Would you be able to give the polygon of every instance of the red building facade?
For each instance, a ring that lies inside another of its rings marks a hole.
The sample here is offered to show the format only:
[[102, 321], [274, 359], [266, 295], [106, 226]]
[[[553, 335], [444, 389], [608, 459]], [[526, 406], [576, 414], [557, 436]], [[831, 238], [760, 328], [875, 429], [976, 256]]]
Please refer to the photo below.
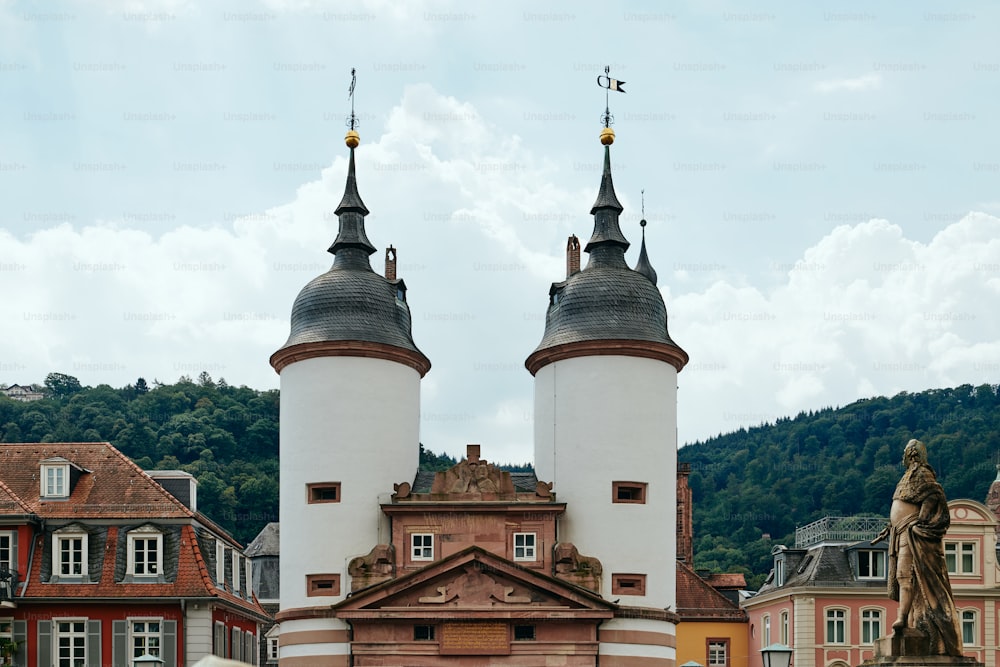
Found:
[[140, 656], [157, 657], [168, 667], [189, 664], [210, 653], [256, 662], [260, 623], [268, 619], [251, 591], [252, 571], [237, 542], [196, 509], [196, 482], [186, 473], [163, 472], [163, 485], [107, 443], [0, 444], [0, 660], [21, 667], [99, 667], [103, 665], [130, 665]]

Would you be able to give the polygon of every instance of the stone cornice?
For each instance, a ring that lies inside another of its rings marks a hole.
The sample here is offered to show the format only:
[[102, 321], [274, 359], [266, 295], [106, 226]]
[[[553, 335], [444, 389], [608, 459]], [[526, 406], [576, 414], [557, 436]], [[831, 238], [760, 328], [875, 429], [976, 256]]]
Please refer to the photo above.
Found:
[[689, 360], [688, 354], [678, 346], [652, 341], [617, 339], [615, 340], [597, 340], [568, 343], [534, 351], [525, 362], [525, 366], [533, 376], [543, 367], [553, 362], [576, 357], [606, 355], [628, 356], [653, 359], [670, 363], [679, 373]]
[[382, 343], [348, 340], [346, 341], [327, 341], [302, 343], [278, 350], [270, 358], [270, 363], [279, 375], [285, 367], [293, 363], [307, 359], [323, 357], [345, 356], [382, 359], [406, 365], [414, 369], [423, 377], [430, 370], [431, 362], [421, 353]]

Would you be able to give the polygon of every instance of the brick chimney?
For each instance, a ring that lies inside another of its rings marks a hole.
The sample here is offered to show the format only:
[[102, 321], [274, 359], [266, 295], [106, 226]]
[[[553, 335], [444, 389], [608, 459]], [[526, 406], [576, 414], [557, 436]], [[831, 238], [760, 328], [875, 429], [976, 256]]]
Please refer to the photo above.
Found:
[[693, 568], [693, 516], [692, 491], [688, 484], [690, 473], [690, 463], [684, 462], [679, 462], [677, 472], [677, 558], [685, 562]]
[[567, 278], [580, 270], [580, 243], [578, 237], [571, 235], [568, 239], [566, 252], [567, 274]]
[[386, 249], [385, 258], [385, 275], [386, 279], [392, 281], [396, 280], [396, 249], [391, 245]]

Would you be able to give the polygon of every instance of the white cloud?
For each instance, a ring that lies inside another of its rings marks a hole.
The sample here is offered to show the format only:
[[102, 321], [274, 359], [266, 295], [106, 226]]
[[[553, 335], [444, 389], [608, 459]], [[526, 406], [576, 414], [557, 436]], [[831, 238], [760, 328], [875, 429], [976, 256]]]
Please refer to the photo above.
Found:
[[825, 94], [844, 91], [851, 92], [874, 90], [881, 87], [882, 80], [880, 75], [876, 73], [870, 73], [854, 78], [834, 79], [817, 82], [813, 87], [814, 91]]
[[[566, 176], [512, 135], [492, 126], [474, 106], [421, 85], [407, 88], [380, 136], [370, 129], [357, 153], [359, 190], [370, 210], [367, 233], [377, 248], [393, 244], [399, 249], [400, 274], [408, 283], [415, 341], [435, 364], [422, 389], [422, 440], [431, 450], [462, 454], [466, 442], [481, 442], [490, 461], [522, 461], [531, 457], [531, 378], [521, 364], [541, 338], [549, 283], [563, 278], [563, 248], [567, 235], [590, 236], [589, 206], [600, 177], [595, 171], [591, 189], [573, 192], [561, 185]], [[994, 306], [1000, 293], [1000, 218], [972, 212], [923, 244], [907, 237], [903, 221], [876, 220], [837, 227], [801, 253], [801, 259], [776, 287], [765, 289], [723, 267], [709, 286], [694, 292], [675, 276], [665, 290], [672, 335], [692, 356], [680, 379], [680, 435], [683, 442], [809, 409], [854, 401], [859, 395], [994, 381], [1000, 366], [1000, 318]], [[123, 385], [140, 376], [168, 381], [202, 371], [263, 389], [278, 385], [266, 359], [288, 336], [288, 315], [296, 292], [333, 261], [325, 251], [337, 233], [333, 212], [343, 191], [347, 149], [343, 149], [317, 179], [300, 185], [292, 200], [215, 228], [182, 226], [160, 235], [103, 223], [55, 226], [20, 239], [0, 230], [0, 287], [6, 344], [0, 363], [4, 382], [38, 382], [51, 370], [74, 374], [85, 384]], [[618, 187], [623, 194], [632, 175], [625, 171]], [[373, 269], [382, 270], [381, 252], [373, 256]], [[658, 247], [650, 243], [652, 262], [657, 265]]]

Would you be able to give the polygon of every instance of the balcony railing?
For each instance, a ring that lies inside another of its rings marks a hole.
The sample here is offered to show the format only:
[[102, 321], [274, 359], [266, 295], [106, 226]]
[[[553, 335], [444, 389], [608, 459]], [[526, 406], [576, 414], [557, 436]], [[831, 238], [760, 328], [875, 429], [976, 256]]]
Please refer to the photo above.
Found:
[[4, 605], [9, 607], [15, 599], [18, 585], [18, 573], [9, 569], [8, 565], [2, 565], [0, 568], [0, 604], [5, 603], [9, 603]]
[[795, 538], [796, 548], [806, 548], [814, 544], [826, 541], [835, 542], [854, 542], [870, 540], [877, 536], [888, 522], [888, 518], [873, 516], [855, 516], [843, 517], [829, 516], [796, 529]]

